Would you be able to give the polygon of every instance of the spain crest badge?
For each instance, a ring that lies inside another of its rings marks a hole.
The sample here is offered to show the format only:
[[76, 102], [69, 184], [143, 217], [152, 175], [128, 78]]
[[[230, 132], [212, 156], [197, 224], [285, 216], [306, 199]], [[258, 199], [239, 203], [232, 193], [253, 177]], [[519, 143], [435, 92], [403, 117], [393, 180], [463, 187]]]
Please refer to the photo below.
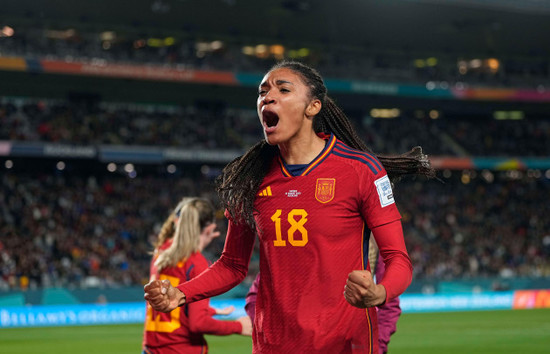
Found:
[[315, 197], [319, 202], [323, 203], [327, 203], [331, 201], [334, 197], [335, 193], [335, 178], [318, 178], [316, 184]]

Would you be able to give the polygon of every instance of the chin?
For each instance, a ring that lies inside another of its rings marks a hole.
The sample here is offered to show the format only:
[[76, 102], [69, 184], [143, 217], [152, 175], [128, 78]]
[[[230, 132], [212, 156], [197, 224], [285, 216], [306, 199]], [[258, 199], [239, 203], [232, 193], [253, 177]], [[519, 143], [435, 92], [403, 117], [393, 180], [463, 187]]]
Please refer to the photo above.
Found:
[[278, 145], [279, 143], [275, 137], [271, 135], [271, 136], [264, 134], [265, 140], [269, 145]]

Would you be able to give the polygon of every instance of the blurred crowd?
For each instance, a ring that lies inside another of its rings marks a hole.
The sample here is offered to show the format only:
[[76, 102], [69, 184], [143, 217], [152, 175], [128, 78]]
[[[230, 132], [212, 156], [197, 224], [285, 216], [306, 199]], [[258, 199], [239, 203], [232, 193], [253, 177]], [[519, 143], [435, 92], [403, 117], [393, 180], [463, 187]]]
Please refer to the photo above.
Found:
[[[163, 222], [181, 197], [194, 195], [208, 198], [218, 205], [212, 179], [214, 173], [201, 173], [199, 166], [180, 166], [184, 172], [171, 175], [150, 170], [133, 176], [123, 173], [110, 173], [97, 161], [73, 161], [87, 166], [87, 170], [77, 168], [61, 170], [43, 168], [45, 161], [17, 160], [13, 169], [3, 156], [0, 168], [0, 290], [30, 289], [55, 286], [72, 287], [113, 287], [144, 284], [147, 280], [153, 241]], [[406, 240], [416, 279], [448, 279], [484, 277], [550, 277], [550, 175], [543, 171], [532, 175], [519, 171], [514, 174], [473, 171], [439, 171], [441, 180], [403, 180], [395, 188], [397, 204], [402, 214]], [[57, 143], [87, 146], [94, 145], [159, 146], [198, 149], [246, 149], [263, 137], [255, 110], [212, 105], [167, 106], [121, 103], [0, 97], [0, 139], [18, 142]], [[370, 111], [354, 112], [349, 115], [358, 132], [377, 154], [400, 154], [420, 144], [428, 155], [515, 157], [550, 157], [550, 121], [546, 119], [496, 120], [491, 118], [437, 117], [404, 111], [395, 119], [376, 119]], [[226, 43], [206, 46], [191, 38], [177, 40], [168, 45], [149, 45], [145, 37], [84, 33], [29, 28], [16, 30], [14, 37], [0, 37], [0, 57], [19, 56], [69, 61], [98, 61], [170, 66], [192, 69], [244, 72], [262, 72], [277, 59], [271, 56], [260, 57], [243, 53], [242, 44]], [[501, 59], [498, 71], [462, 70], [450, 53], [419, 67], [408, 54], [365, 52], [357, 48], [319, 48], [310, 48], [302, 59], [319, 68], [325, 77], [361, 79], [390, 82], [425, 82], [430, 80], [449, 85], [464, 81], [472, 84], [528, 87], [544, 90], [550, 80], [550, 63], [543, 59]], [[214, 261], [222, 253], [224, 237], [220, 237], [207, 250], [207, 257]], [[226, 225], [223, 210], [218, 210], [217, 220], [223, 235]], [[251, 265], [252, 274], [258, 268], [256, 252]], [[27, 164], [24, 170], [17, 170], [17, 164]]]
[[[106, 103], [90, 104], [86, 102], [10, 99], [0, 99], [0, 140], [50, 142], [83, 145], [109, 144], [116, 145], [143, 145], [192, 147], [203, 148], [238, 148], [248, 146], [257, 140], [257, 135], [250, 140], [252, 131], [261, 134], [255, 111], [246, 110], [203, 107], [192, 105], [185, 107]], [[215, 122], [219, 129], [210, 129], [209, 123]]]
[[364, 136], [373, 135], [372, 147], [377, 151], [395, 153], [406, 151], [416, 144], [421, 145], [429, 155], [445, 155], [461, 157], [467, 156], [518, 157], [545, 157], [550, 156], [550, 146], [547, 142], [550, 137], [550, 120], [543, 118], [515, 120], [497, 120], [490, 118], [479, 118], [443, 117], [435, 120], [428, 117], [419, 118], [408, 116], [404, 116], [394, 119], [376, 119], [369, 117], [363, 120]]
[[533, 178], [521, 173], [492, 173], [485, 170], [483, 174], [477, 174], [457, 173], [441, 183], [437, 181], [420, 181], [398, 184], [395, 191], [397, 202], [402, 213], [407, 248], [413, 263], [415, 277], [444, 280], [494, 276], [505, 278], [522, 277], [541, 277], [550, 275], [550, 220], [547, 216], [550, 211], [550, 204], [546, 201], [550, 191], [550, 175], [542, 178]]
[[[3, 170], [0, 177], [0, 290], [33, 289], [43, 287], [60, 286], [75, 288], [139, 285], [147, 281], [153, 241], [162, 223], [183, 195], [201, 195], [219, 205], [211, 179], [206, 176], [169, 176], [156, 173], [143, 173], [134, 178], [119, 174], [108, 173], [98, 168], [96, 174], [34, 171]], [[415, 279], [459, 279], [479, 277], [550, 277], [550, 205], [546, 202], [550, 191], [550, 179], [544, 177], [534, 178], [528, 176], [509, 178], [505, 173], [488, 176], [475, 175], [465, 181], [459, 171], [441, 176], [442, 181], [404, 180], [396, 186], [395, 195], [403, 220], [407, 246], [413, 263]], [[222, 237], [207, 249], [207, 257], [213, 261], [220, 256], [224, 241]], [[220, 209], [217, 218], [223, 235], [227, 224]], [[255, 253], [251, 266], [251, 275], [257, 271], [259, 254]]]
[[318, 44], [304, 48], [287, 48], [280, 44], [250, 43], [245, 45], [242, 40], [236, 41], [202, 40], [188, 36], [150, 36], [132, 31], [112, 32], [79, 31], [72, 29], [62, 30], [29, 26], [16, 28], [12, 37], [0, 37], [0, 56], [20, 56], [28, 58], [58, 60], [70, 62], [76, 61], [102, 64], [106, 63], [159, 65], [192, 70], [208, 70], [242, 72], [263, 72], [282, 57], [298, 59], [314, 66], [327, 78], [358, 79], [399, 83], [433, 83], [445, 88], [457, 84], [463, 85], [517, 87], [545, 90], [550, 86], [550, 63], [546, 57], [512, 58], [492, 58], [483, 52], [476, 58], [457, 52], [425, 53], [415, 53], [409, 48], [391, 52], [371, 48]]
[[[60, 143], [82, 145], [147, 145], [210, 149], [246, 149], [263, 137], [256, 113], [253, 109], [238, 109], [227, 107], [210, 107], [206, 105], [172, 106], [143, 105], [101, 102], [94, 104], [66, 101], [0, 98], [0, 140]], [[350, 117], [359, 133], [374, 151], [384, 154], [402, 153], [420, 144], [429, 155], [514, 157], [550, 156], [550, 121], [546, 119], [498, 120], [489, 118], [477, 119], [456, 117], [433, 119], [426, 116], [418, 118], [404, 112], [402, 116], [394, 119], [381, 119], [371, 117], [368, 112], [355, 112]], [[216, 129], [210, 129], [212, 122], [216, 122]]]
[[[1, 184], [0, 213], [0, 290], [57, 286], [74, 287], [99, 286], [118, 286], [142, 284], [148, 278], [152, 244], [160, 227], [182, 196], [199, 195], [210, 199], [214, 191], [208, 182], [184, 177], [168, 179], [160, 176], [142, 177], [130, 180], [127, 176], [85, 176], [73, 174], [66, 176], [60, 174], [8, 172], [0, 174]], [[218, 257], [220, 249], [213, 246]]]

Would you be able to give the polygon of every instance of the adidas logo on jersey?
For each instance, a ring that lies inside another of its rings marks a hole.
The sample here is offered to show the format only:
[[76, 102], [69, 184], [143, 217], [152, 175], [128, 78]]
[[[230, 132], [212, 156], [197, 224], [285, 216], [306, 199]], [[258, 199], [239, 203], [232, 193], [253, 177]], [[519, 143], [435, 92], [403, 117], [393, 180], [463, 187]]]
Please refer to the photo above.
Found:
[[271, 188], [272, 187], [268, 186], [259, 193], [258, 192], [258, 196], [272, 196], [272, 193]]

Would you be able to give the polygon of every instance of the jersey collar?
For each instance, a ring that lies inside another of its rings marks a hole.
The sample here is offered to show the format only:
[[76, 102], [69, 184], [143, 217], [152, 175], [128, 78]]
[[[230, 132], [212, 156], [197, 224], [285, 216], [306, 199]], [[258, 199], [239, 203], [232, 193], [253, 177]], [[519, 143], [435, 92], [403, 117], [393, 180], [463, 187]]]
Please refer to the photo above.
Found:
[[333, 133], [329, 135], [323, 134], [319, 134], [319, 136], [326, 140], [328, 140], [325, 147], [315, 159], [305, 168], [301, 174], [297, 175], [292, 174], [287, 167], [288, 166], [283, 160], [279, 153], [278, 159], [283, 175], [287, 177], [306, 176], [322, 162], [330, 153], [334, 147], [337, 140]]

